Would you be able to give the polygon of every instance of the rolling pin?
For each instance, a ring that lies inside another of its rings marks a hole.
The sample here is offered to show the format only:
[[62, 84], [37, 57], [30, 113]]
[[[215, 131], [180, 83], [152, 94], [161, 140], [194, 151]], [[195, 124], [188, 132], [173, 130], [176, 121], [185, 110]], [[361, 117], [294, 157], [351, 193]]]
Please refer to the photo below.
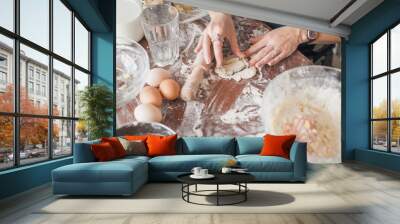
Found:
[[185, 101], [191, 101], [195, 99], [196, 95], [197, 92], [204, 77], [205, 72], [208, 72], [210, 65], [205, 62], [202, 51], [197, 54], [195, 61], [193, 65], [193, 69], [191, 73], [187, 78], [181, 90], [181, 98]]

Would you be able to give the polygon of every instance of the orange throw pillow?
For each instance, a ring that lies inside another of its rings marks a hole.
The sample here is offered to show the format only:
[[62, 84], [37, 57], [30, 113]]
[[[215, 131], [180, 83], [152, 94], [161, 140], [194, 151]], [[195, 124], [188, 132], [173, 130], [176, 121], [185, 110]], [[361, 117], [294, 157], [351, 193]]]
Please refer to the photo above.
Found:
[[265, 156], [278, 156], [283, 157], [289, 159], [290, 155], [290, 149], [296, 138], [296, 135], [278, 136], [277, 136], [266, 134], [264, 137], [264, 142], [263, 147], [260, 153], [260, 155]]
[[116, 159], [117, 157], [113, 148], [111, 144], [107, 142], [102, 142], [104, 143], [94, 144], [91, 145], [91, 149], [97, 161], [103, 162], [104, 161], [108, 161]]
[[126, 152], [124, 148], [117, 137], [103, 137], [101, 140], [101, 142], [107, 142], [111, 145], [114, 150], [115, 154], [117, 157], [118, 158], [124, 157], [126, 156]]
[[146, 141], [148, 148], [148, 156], [155, 157], [155, 156], [170, 155], [175, 155], [176, 153], [176, 145], [177, 135], [165, 136], [149, 135], [151, 136], [148, 136]]
[[124, 139], [131, 141], [140, 141], [138, 140], [142, 141], [146, 141], [146, 140], [148, 136], [144, 135], [141, 136], [127, 135], [123, 137], [126, 138]]

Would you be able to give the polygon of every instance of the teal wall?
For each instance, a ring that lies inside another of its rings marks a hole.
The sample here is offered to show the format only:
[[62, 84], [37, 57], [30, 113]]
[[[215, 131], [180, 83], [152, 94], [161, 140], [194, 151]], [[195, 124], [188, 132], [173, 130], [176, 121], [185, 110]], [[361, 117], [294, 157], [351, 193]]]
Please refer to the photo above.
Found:
[[[382, 156], [380, 152], [368, 150], [370, 138], [369, 109], [370, 102], [369, 93], [369, 43], [391, 26], [400, 21], [400, 0], [385, 0], [384, 2], [353, 25], [351, 34], [349, 38], [345, 43], [343, 47], [343, 63], [342, 67], [343, 81], [343, 104], [344, 108], [343, 113], [343, 160], [350, 160], [355, 159], [360, 161], [390, 169], [398, 169], [400, 165], [399, 157], [392, 155], [391, 159], [387, 159], [388, 155]], [[397, 160], [397, 164], [392, 162]], [[359, 150], [365, 150], [360, 152]]]
[[67, 165], [72, 163], [72, 157], [49, 161], [43, 163], [35, 164], [14, 169], [10, 170], [2, 171], [0, 174], [0, 184], [1, 188], [0, 193], [0, 199], [25, 191], [38, 186], [42, 185], [51, 181], [51, 171], [56, 168], [62, 166]]
[[98, 83], [103, 84], [107, 86], [112, 90], [114, 97], [114, 114], [112, 118], [113, 124], [109, 131], [112, 136], [115, 132], [116, 128], [116, 117], [115, 113], [116, 103], [115, 70], [115, 60], [116, 26], [116, 0], [99, 0], [97, 6], [99, 10], [103, 16], [105, 22], [109, 28], [108, 32], [99, 32], [97, 31], [92, 33], [91, 41], [92, 45], [92, 63], [91, 67], [92, 71], [92, 83]]
[[[93, 83], [102, 83], [106, 85], [115, 92], [115, 88], [114, 83], [115, 77], [114, 73], [115, 69], [114, 55], [115, 43], [115, 0], [66, 0], [84, 21], [92, 31], [92, 36], [91, 40], [92, 46], [92, 53], [91, 51], [92, 60], [91, 69], [93, 74], [92, 79]], [[51, 171], [56, 168], [62, 166], [72, 163], [72, 157], [62, 159], [54, 160], [0, 172], [0, 199], [16, 194], [47, 183], [51, 181]], [[114, 126], [110, 127], [110, 131], [115, 130], [115, 116], [113, 116]]]

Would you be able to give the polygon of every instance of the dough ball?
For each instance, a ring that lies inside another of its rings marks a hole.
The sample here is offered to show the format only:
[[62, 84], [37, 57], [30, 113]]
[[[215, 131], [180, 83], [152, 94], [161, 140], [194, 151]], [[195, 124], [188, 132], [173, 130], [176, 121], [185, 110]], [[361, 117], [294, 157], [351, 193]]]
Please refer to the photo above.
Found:
[[154, 87], [158, 87], [162, 81], [171, 77], [171, 73], [168, 71], [164, 69], [160, 68], [152, 68], [148, 74], [147, 80], [147, 84]]
[[151, 104], [140, 104], [135, 108], [134, 115], [136, 120], [140, 122], [161, 122], [162, 120], [162, 115], [161, 110], [157, 107]]
[[162, 103], [162, 97], [160, 92], [158, 89], [151, 86], [146, 86], [141, 90], [140, 95], [140, 102], [143, 104], [152, 104], [158, 107], [161, 107]]
[[160, 90], [163, 97], [169, 100], [175, 100], [180, 94], [180, 85], [175, 80], [171, 79], [167, 79], [163, 81], [162, 81], [159, 87]]

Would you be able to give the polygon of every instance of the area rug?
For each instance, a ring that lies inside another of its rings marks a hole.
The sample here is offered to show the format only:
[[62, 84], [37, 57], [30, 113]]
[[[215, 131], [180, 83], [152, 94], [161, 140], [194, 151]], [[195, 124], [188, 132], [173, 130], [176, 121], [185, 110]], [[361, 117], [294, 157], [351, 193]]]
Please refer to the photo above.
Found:
[[[240, 204], [223, 206], [209, 206], [190, 204], [182, 200], [181, 195], [181, 185], [174, 183], [151, 183], [146, 185], [132, 197], [74, 197], [68, 196], [58, 197], [53, 201], [40, 208], [36, 213], [77, 214], [90, 214], [105, 213], [109, 214], [142, 213], [359, 213], [360, 209], [359, 205], [347, 202], [333, 193], [316, 184], [283, 184], [279, 183], [267, 184], [262, 183], [258, 184], [249, 184], [248, 200]], [[215, 197], [211, 196], [205, 197], [200, 197], [194, 196], [190, 199], [198, 203], [204, 203], [211, 204], [215, 203]], [[225, 197], [221, 202], [228, 203], [241, 198], [229, 197]], [[215, 188], [215, 186], [206, 186], [202, 185], [198, 190], [205, 190]]]

